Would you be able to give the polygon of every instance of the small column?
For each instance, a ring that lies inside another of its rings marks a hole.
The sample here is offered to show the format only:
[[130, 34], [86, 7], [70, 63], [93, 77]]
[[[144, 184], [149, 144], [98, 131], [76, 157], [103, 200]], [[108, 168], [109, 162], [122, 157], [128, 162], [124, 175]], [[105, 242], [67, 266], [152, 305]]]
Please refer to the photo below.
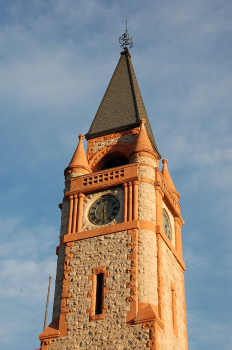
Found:
[[72, 229], [72, 233], [76, 232], [77, 222], [77, 213], [78, 197], [77, 199], [78, 195], [76, 193], [74, 196], [74, 201], [73, 216]]
[[138, 190], [140, 182], [138, 180], [134, 180], [133, 183], [133, 220], [137, 220], [138, 218]]
[[132, 219], [132, 183], [131, 181], [128, 183], [129, 187], [129, 194], [128, 209], [128, 221], [131, 221]]
[[127, 218], [128, 204], [128, 184], [126, 183], [124, 183], [122, 187], [124, 188], [124, 222], [127, 222]]
[[68, 234], [70, 234], [71, 233], [72, 223], [73, 205], [73, 195], [70, 195], [69, 199], [70, 201], [69, 211], [69, 215], [68, 230]]
[[78, 221], [77, 232], [81, 232], [82, 227], [82, 223], [83, 207], [83, 203], [85, 196], [84, 194], [80, 193], [79, 195], [78, 216]]

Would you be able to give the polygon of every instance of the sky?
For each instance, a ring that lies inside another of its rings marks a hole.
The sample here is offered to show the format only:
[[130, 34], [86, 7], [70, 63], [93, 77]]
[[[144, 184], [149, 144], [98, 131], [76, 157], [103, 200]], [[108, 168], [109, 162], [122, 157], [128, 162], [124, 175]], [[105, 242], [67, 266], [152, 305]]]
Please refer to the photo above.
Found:
[[60, 210], [57, 205], [62, 202], [64, 185], [63, 171], [69, 163], [78, 142], [78, 135], [87, 133], [118, 61], [120, 57], [119, 37], [124, 33], [126, 19], [135, 46], [130, 50], [134, 68], [159, 151], [163, 157], [169, 159], [168, 167], [176, 188], [180, 194], [181, 211], [185, 224], [182, 230], [183, 258], [186, 264], [185, 281], [189, 350], [228, 350], [232, 349], [231, 328], [231, 284], [232, 170], [231, 105], [232, 78], [231, 74], [232, 2], [228, 0], [126, 0], [0, 0], [0, 164], [0, 184], [1, 188], [0, 215], [0, 293], [1, 299], [0, 350], [29, 350], [39, 348], [38, 335], [42, 332], [46, 302], [49, 274], [53, 275], [52, 280], [48, 322], [51, 322], [56, 268], [55, 249], [59, 242]]

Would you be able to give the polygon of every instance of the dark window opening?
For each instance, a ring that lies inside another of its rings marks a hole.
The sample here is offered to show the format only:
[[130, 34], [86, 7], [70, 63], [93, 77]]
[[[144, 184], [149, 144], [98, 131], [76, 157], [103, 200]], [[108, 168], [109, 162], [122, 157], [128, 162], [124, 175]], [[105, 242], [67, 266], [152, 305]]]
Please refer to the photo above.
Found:
[[103, 165], [102, 170], [104, 170], [116, 167], [122, 166], [128, 164], [129, 164], [128, 159], [124, 157], [117, 157], [113, 158], [108, 161]]
[[102, 313], [103, 289], [103, 285], [104, 277], [103, 273], [97, 275], [97, 279], [96, 294], [96, 305], [95, 314], [97, 315]]

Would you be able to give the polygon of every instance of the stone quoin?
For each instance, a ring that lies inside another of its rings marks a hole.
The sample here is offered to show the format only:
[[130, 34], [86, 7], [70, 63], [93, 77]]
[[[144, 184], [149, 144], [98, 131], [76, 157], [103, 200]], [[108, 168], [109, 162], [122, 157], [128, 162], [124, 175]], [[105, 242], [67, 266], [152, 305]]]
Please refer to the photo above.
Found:
[[88, 133], [84, 136], [88, 142], [87, 155], [83, 146], [84, 135], [80, 135], [76, 151], [64, 172], [65, 178], [65, 194], [61, 205], [61, 219], [60, 242], [56, 250], [58, 257], [52, 323], [38, 336], [41, 342], [40, 350], [119, 349], [188, 350], [187, 335], [184, 278], [185, 265], [182, 259], [181, 228], [184, 223], [180, 212], [179, 195], [173, 183], [167, 167], [167, 159], [163, 159], [162, 171], [159, 170], [160, 155], [153, 134], [133, 68], [129, 50], [124, 48], [114, 73]]

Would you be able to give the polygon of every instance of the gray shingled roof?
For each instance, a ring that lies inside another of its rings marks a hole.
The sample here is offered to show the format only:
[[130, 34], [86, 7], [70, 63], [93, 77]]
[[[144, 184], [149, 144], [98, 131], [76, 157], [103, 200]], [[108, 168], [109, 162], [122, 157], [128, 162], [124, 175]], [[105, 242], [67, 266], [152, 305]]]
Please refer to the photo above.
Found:
[[132, 64], [129, 51], [127, 49], [121, 53], [121, 56], [98, 110], [89, 131], [86, 135], [86, 139], [89, 139], [113, 132], [130, 129], [139, 125], [141, 118], [147, 119], [145, 125], [150, 140], [154, 149], [160, 157], [149, 121], [137, 81]]

